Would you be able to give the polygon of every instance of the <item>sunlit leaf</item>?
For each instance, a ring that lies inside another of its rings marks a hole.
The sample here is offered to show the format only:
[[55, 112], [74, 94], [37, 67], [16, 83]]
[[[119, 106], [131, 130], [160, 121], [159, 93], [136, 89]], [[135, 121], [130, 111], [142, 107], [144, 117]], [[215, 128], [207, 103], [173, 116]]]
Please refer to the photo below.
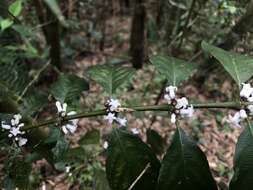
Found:
[[151, 57], [151, 62], [156, 68], [160, 73], [162, 75], [167, 78], [169, 86], [170, 85], [179, 86], [182, 82], [186, 80], [194, 74], [197, 68], [197, 64], [178, 59], [173, 57], [165, 56], [157, 55], [159, 56], [155, 56]]
[[89, 89], [89, 85], [86, 80], [77, 76], [73, 75], [60, 75], [58, 79], [52, 86], [51, 90], [51, 94], [59, 101], [63, 103], [64, 102], [71, 102], [79, 99], [82, 91], [85, 91]]
[[13, 2], [9, 7], [9, 11], [12, 15], [16, 17], [21, 13], [22, 9], [22, 0], [17, 0]]
[[93, 80], [94, 80], [103, 87], [106, 92], [111, 95], [111, 94], [115, 93], [118, 88], [125, 83], [130, 80], [134, 73], [134, 69], [125, 67], [119, 67], [114, 65], [110, 65], [108, 64], [106, 65], [99, 65], [92, 67], [88, 70], [88, 73]]
[[216, 58], [219, 62], [230, 75], [235, 81], [238, 85], [242, 85], [240, 84], [247, 81], [253, 76], [253, 59], [247, 56], [242, 55], [235, 53], [226, 51], [220, 48], [211, 45], [205, 42], [202, 42], [202, 48], [207, 52]]

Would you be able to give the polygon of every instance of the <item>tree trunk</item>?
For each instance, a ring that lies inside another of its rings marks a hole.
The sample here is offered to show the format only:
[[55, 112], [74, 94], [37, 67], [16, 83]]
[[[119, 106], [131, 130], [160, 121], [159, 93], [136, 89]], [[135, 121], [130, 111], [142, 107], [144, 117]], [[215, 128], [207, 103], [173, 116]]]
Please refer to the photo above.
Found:
[[143, 0], [136, 0], [135, 6], [134, 9], [134, 13], [132, 21], [131, 35], [130, 38], [130, 54], [132, 58], [132, 64], [134, 68], [138, 69], [142, 68], [145, 58], [145, 31], [146, 13], [146, 9]]
[[46, 4], [45, 4], [40, 0], [34, 0], [33, 2], [36, 10], [37, 16], [41, 25], [42, 25], [42, 29], [47, 43], [50, 48], [50, 54], [51, 64], [55, 66], [59, 69], [61, 69], [61, 62], [60, 33], [60, 25], [58, 20], [54, 14], [48, 7]]

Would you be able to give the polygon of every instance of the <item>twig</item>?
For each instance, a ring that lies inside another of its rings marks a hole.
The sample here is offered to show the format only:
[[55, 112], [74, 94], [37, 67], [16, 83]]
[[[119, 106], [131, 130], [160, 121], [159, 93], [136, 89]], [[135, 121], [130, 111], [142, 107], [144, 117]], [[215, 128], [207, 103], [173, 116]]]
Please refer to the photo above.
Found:
[[[213, 108], [233, 109], [237, 110], [241, 109], [241, 108], [249, 105], [253, 105], [253, 103], [247, 102], [221, 102], [223, 103], [217, 102], [219, 103], [196, 103], [191, 105], [196, 109]], [[122, 110], [125, 110], [129, 112], [148, 111], [167, 111], [167, 112], [171, 110], [171, 105], [163, 104], [165, 105], [155, 105], [139, 106], [127, 107], [123, 107]], [[96, 110], [92, 112], [84, 112], [69, 116], [63, 118], [63, 122], [64, 122], [75, 119], [91, 117], [106, 115], [106, 113], [107, 113], [105, 109], [100, 109], [102, 110]], [[43, 121], [33, 125], [27, 126], [24, 129], [25, 131], [53, 124], [60, 123], [58, 122], [62, 119], [58, 117]]]
[[150, 163], [148, 163], [144, 169], [140, 174], [131, 185], [128, 189], [128, 190], [132, 190], [132, 189], [135, 185], [145, 173], [150, 166]]
[[19, 98], [18, 97], [18, 102], [22, 99], [32, 85], [36, 82], [37, 82], [38, 79], [43, 71], [45, 71], [50, 64], [51, 61], [49, 60], [37, 73], [34, 77], [28, 84], [24, 89], [21, 94]]

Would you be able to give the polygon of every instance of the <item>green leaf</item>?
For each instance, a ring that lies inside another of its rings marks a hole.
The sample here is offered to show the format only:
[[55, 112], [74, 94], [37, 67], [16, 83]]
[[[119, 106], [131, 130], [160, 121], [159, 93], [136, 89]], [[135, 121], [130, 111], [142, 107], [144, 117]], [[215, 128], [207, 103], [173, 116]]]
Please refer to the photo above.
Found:
[[99, 144], [100, 140], [100, 134], [99, 130], [94, 129], [90, 131], [89, 131], [82, 137], [80, 139], [78, 143], [81, 145], [95, 144]]
[[229, 189], [232, 190], [251, 190], [253, 185], [252, 177], [253, 175], [253, 128], [252, 124], [249, 124], [249, 126], [245, 128], [243, 132], [241, 134], [238, 140], [236, 147], [234, 159], [234, 175], [230, 183], [230, 185]]
[[60, 161], [64, 159], [64, 155], [67, 151], [69, 147], [69, 144], [67, 140], [63, 137], [61, 138], [60, 138], [57, 142], [55, 146], [52, 150], [52, 152], [54, 155], [54, 160], [56, 161]]
[[16, 158], [15, 160], [14, 158], [12, 165], [11, 163], [10, 172], [10, 178], [14, 181], [15, 185], [21, 189], [27, 189], [27, 188], [29, 185], [29, 177], [32, 167], [31, 168], [31, 163], [27, 162], [22, 158]]
[[151, 62], [156, 68], [160, 73], [160, 74], [165, 76], [167, 78], [169, 86], [170, 85], [179, 86], [182, 82], [186, 80], [193, 75], [197, 68], [197, 64], [196, 63], [192, 63], [182, 60], [173, 57], [165, 56], [157, 55], [159, 56], [155, 56], [151, 57]]
[[3, 19], [5, 20], [1, 20], [0, 23], [1, 29], [2, 31], [10, 27], [10, 25], [11, 27], [14, 22], [12, 20], [8, 19]]
[[73, 75], [60, 75], [57, 81], [53, 84], [51, 89], [51, 93], [56, 99], [57, 100], [63, 103], [64, 102], [71, 102], [79, 99], [82, 91], [89, 90], [89, 85], [86, 80], [77, 76]]
[[122, 129], [114, 129], [110, 135], [108, 151], [108, 157], [106, 161], [106, 172], [108, 181], [110, 186], [112, 190], [127, 190], [150, 163], [150, 167], [148, 167], [142, 176], [138, 181], [133, 188], [133, 190], [138, 190], [142, 189], [149, 190], [154, 190], [156, 187], [156, 183], [159, 171], [160, 164], [155, 155], [149, 147], [138, 137]]
[[182, 129], [178, 127], [173, 139], [172, 143], [167, 152], [162, 162], [161, 168], [158, 181], [158, 190], [193, 190], [217, 190], [217, 187], [210, 171], [209, 168], [208, 162], [204, 154], [196, 144], [196, 143], [192, 141], [189, 137], [187, 137], [185, 133]]
[[113, 65], [108, 65], [100, 65], [91, 67], [88, 71], [88, 73], [92, 79], [96, 81], [99, 85], [101, 85], [108, 94], [111, 95], [116, 92], [117, 88], [118, 88], [123, 84], [130, 80], [130, 79], [133, 75], [135, 70], [131, 68], [124, 67], [120, 67]]
[[148, 129], [147, 132], [147, 142], [151, 147], [154, 152], [159, 155], [163, 153], [164, 152], [164, 148], [165, 142], [163, 138], [154, 130], [150, 129]]
[[48, 101], [48, 99], [46, 95], [41, 91], [35, 88], [33, 89], [31, 89], [29, 93], [23, 98], [22, 113], [24, 115], [32, 115], [32, 114], [40, 111], [44, 108]]
[[217, 47], [211, 45], [203, 41], [202, 44], [202, 48], [207, 52], [216, 58], [219, 62], [230, 75], [235, 81], [239, 86], [244, 82], [248, 81], [252, 76], [253, 74], [252, 72], [253, 68], [253, 59], [249, 57], [245, 56], [235, 53], [226, 51]]
[[66, 24], [65, 19], [62, 13], [58, 2], [56, 1], [58, 0], [44, 0], [44, 1], [52, 12], [54, 13], [56, 17], [60, 22], [63, 26], [67, 26], [67, 22]]
[[93, 189], [98, 190], [110, 190], [110, 188], [108, 182], [106, 178], [106, 174], [105, 171], [104, 171], [100, 169], [99, 169], [95, 171], [95, 175], [94, 184], [95, 188]]
[[9, 6], [9, 12], [15, 17], [16, 17], [21, 13], [22, 9], [22, 0], [17, 0]]

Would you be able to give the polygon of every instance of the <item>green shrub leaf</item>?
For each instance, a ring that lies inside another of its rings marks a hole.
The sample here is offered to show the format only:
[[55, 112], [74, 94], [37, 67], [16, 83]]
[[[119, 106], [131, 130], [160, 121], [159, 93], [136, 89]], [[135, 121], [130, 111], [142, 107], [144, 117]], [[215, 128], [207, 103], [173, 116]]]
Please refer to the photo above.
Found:
[[1, 29], [2, 31], [10, 27], [11, 27], [14, 22], [12, 20], [8, 19], [3, 19], [5, 20], [1, 20], [0, 23]]
[[77, 76], [73, 75], [60, 75], [58, 79], [52, 86], [51, 90], [51, 94], [59, 101], [63, 103], [64, 102], [71, 102], [76, 100], [80, 98], [81, 92], [89, 89], [89, 85], [86, 80]]
[[99, 144], [100, 140], [100, 134], [99, 130], [94, 129], [90, 131], [89, 131], [83, 136], [82, 136], [78, 142], [81, 145], [98, 144]]
[[159, 171], [160, 164], [155, 155], [147, 145], [138, 137], [122, 129], [114, 129], [110, 136], [108, 152], [108, 157], [106, 163], [106, 172], [109, 183], [112, 190], [127, 190], [144, 170], [148, 165], [150, 165], [142, 176], [134, 186], [132, 190], [138, 190], [142, 189], [149, 190], [154, 190], [156, 187], [157, 179]]
[[22, 0], [16, 0], [16, 1], [12, 3], [9, 7], [9, 11], [12, 15], [16, 17], [21, 13], [22, 9]]
[[170, 85], [179, 86], [182, 82], [186, 80], [191, 76], [192, 76], [197, 68], [197, 64], [188, 62], [183, 60], [178, 59], [173, 57], [165, 56], [157, 55], [159, 56], [155, 56], [151, 57], [151, 63], [156, 67], [159, 72], [167, 78], [169, 86]]
[[204, 154], [196, 144], [196, 143], [192, 141], [189, 137], [187, 137], [185, 133], [182, 129], [178, 127], [173, 139], [172, 143], [167, 152], [162, 162], [158, 182], [158, 190], [193, 190], [217, 190], [215, 182], [211, 174], [207, 160]]
[[249, 126], [244, 129], [239, 138], [237, 143], [236, 148], [234, 159], [234, 175], [231, 181], [229, 189], [232, 190], [251, 190], [253, 185], [252, 177], [253, 175], [253, 127], [250, 123]]
[[211, 45], [205, 42], [202, 42], [202, 46], [203, 50], [207, 52], [216, 58], [219, 62], [230, 75], [235, 81], [239, 86], [244, 82], [248, 81], [252, 76], [253, 74], [252, 72], [253, 68], [253, 59], [249, 57], [245, 56], [235, 53], [226, 51], [217, 47]]
[[151, 147], [154, 152], [159, 155], [163, 153], [164, 152], [164, 148], [165, 142], [163, 138], [154, 130], [150, 129], [148, 129], [147, 132], [147, 142]]
[[92, 79], [96, 81], [99, 85], [101, 85], [108, 94], [111, 95], [115, 93], [118, 87], [119, 87], [126, 82], [130, 80], [134, 73], [134, 69], [125, 67], [120, 67], [113, 65], [108, 65], [100, 65], [91, 67], [88, 71], [88, 73]]

